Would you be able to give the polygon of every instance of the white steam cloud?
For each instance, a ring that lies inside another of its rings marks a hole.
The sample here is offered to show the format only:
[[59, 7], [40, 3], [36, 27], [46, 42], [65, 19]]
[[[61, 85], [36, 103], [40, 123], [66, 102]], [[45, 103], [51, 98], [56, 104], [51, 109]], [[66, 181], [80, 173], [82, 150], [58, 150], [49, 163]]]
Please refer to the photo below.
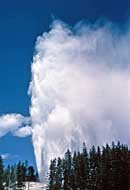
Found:
[[31, 104], [30, 111], [33, 135], [32, 136], [37, 165], [40, 176], [42, 180], [45, 180], [45, 176], [48, 168], [48, 164], [51, 158], [63, 155], [67, 148], [73, 150], [81, 148], [83, 141], [89, 146], [93, 144], [102, 144], [116, 140], [121, 140], [121, 142], [130, 144], [129, 142], [130, 136], [130, 78], [129, 69], [130, 55], [129, 51], [130, 43], [130, 31], [123, 35], [119, 34], [117, 31], [111, 30], [111, 26], [97, 27], [92, 27], [79, 25], [73, 29], [71, 29], [63, 23], [59, 21], [55, 21], [48, 33], [44, 33], [41, 37], [38, 37], [36, 45], [36, 53], [33, 60], [32, 69], [32, 80], [30, 84]]

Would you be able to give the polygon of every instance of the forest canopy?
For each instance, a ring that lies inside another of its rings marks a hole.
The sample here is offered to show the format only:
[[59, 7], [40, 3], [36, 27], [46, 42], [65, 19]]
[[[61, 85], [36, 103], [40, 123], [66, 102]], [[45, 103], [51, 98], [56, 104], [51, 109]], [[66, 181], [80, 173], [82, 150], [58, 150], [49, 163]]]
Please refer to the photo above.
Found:
[[50, 166], [48, 189], [49, 190], [130, 190], [130, 151], [127, 145], [120, 144], [119, 141], [115, 146], [114, 141], [111, 146], [107, 145], [102, 147], [97, 147], [93, 146], [88, 152], [84, 142], [82, 152], [75, 152], [72, 154], [69, 149], [65, 154], [64, 158], [60, 158], [52, 160]]

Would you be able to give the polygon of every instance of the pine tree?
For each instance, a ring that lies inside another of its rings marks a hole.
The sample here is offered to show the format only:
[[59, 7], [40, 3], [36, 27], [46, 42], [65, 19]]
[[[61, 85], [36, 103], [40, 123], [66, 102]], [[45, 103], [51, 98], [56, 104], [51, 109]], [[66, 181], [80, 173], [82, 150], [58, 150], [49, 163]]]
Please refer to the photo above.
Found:
[[14, 190], [16, 190], [16, 187], [17, 183], [16, 185], [17, 181], [17, 168], [16, 164], [12, 166], [11, 167], [10, 180], [10, 187]]
[[102, 172], [101, 170], [102, 174], [102, 189], [105, 190], [111, 190], [109, 189], [113, 190], [113, 183], [112, 168], [112, 163], [111, 150], [108, 144], [106, 144], [106, 147], [103, 147], [102, 158]]
[[78, 153], [74, 152], [73, 157], [73, 171], [74, 177], [73, 184], [72, 188], [73, 187], [72, 189], [78, 189], [80, 186], [80, 174], [79, 159], [78, 158], [80, 157], [80, 153], [76, 154]]
[[72, 168], [72, 159], [70, 150], [69, 150], [65, 153], [65, 157], [63, 161], [63, 168], [64, 180], [63, 189], [66, 190], [70, 190], [71, 186], [71, 182]]
[[36, 181], [35, 174], [34, 176], [34, 171], [35, 171], [33, 166], [29, 166], [28, 169], [29, 182], [30, 181]]
[[102, 168], [101, 155], [101, 151], [99, 146], [97, 147], [96, 158], [96, 190], [101, 190], [102, 186], [102, 176], [101, 172]]
[[96, 151], [95, 146], [92, 146], [92, 150], [91, 148], [89, 154], [90, 159], [89, 157], [90, 171], [90, 175], [89, 173], [90, 177], [90, 190], [96, 190], [96, 164], [97, 166], [96, 159]]
[[3, 161], [1, 155], [0, 157], [0, 189], [3, 190], [4, 188], [4, 184], [3, 186], [4, 182], [4, 174]]
[[23, 165], [20, 160], [19, 163], [17, 165], [17, 187], [23, 189], [25, 185], [24, 182], [25, 180], [24, 173]]
[[87, 151], [85, 143], [83, 143], [83, 149], [81, 159], [81, 164], [80, 168], [81, 166], [82, 180], [82, 188], [84, 189], [88, 189], [90, 187], [89, 180], [90, 169], [89, 166], [89, 160]]
[[56, 159], [52, 160], [51, 161], [49, 175], [49, 179], [48, 190], [56, 190], [55, 186], [56, 182]]
[[11, 182], [11, 169], [9, 164], [7, 167], [7, 169], [5, 169], [4, 173], [5, 179], [5, 183], [6, 187], [10, 188]]
[[63, 176], [62, 163], [63, 165], [61, 158], [58, 158], [56, 169], [56, 174], [55, 172], [56, 177], [55, 179], [56, 181], [56, 185], [55, 183], [56, 190], [61, 190], [62, 188], [62, 182]]

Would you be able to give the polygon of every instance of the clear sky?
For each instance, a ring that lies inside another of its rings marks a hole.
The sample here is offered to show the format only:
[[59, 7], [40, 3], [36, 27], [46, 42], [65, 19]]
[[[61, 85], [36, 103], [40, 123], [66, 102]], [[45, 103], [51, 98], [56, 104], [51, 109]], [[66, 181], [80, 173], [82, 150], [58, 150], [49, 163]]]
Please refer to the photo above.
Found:
[[[128, 22], [130, 10], [130, 0], [18, 0], [5, 0], [0, 2], [0, 114], [13, 113], [19, 113], [28, 117], [29, 113], [30, 98], [27, 93], [30, 79], [31, 79], [31, 62], [33, 55], [35, 45], [36, 37], [44, 32], [48, 30], [52, 20], [52, 15], [56, 18], [60, 19], [71, 25], [73, 25], [79, 21], [86, 20], [90, 22], [94, 22], [100, 18], [105, 18], [113, 22], [121, 27], [126, 25], [124, 24]], [[21, 159], [23, 160], [28, 159], [31, 163], [35, 163], [34, 161], [33, 150], [31, 141], [31, 137], [22, 138], [14, 137], [8, 134], [0, 139], [0, 154], [8, 153], [12, 155], [10, 162]]]

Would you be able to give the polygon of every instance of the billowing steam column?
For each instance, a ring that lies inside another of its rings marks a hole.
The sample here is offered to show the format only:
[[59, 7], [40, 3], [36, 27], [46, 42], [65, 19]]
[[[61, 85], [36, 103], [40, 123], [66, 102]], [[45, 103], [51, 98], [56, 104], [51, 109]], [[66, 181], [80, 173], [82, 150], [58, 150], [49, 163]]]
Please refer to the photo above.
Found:
[[[128, 72], [128, 54], [129, 46], [127, 38], [129, 36], [122, 37], [122, 45], [120, 45], [119, 40], [113, 38], [109, 29], [105, 27], [93, 29], [87, 26], [82, 26], [78, 25], [73, 32], [64, 24], [55, 20], [50, 31], [37, 39], [36, 48], [36, 52], [33, 59], [32, 68], [32, 79], [29, 91], [31, 95], [31, 101], [30, 112], [32, 124], [32, 137], [36, 161], [41, 180], [46, 182], [46, 177], [50, 160], [59, 156], [63, 156], [65, 152], [68, 148], [72, 150], [81, 149], [83, 141], [85, 141], [87, 146], [91, 146], [93, 144], [104, 144], [104, 143], [119, 139], [126, 143], [127, 143], [129, 138], [128, 127], [130, 126], [129, 113], [129, 107], [130, 103], [129, 98], [129, 82], [130, 78]], [[122, 61], [124, 65], [122, 70]]]

